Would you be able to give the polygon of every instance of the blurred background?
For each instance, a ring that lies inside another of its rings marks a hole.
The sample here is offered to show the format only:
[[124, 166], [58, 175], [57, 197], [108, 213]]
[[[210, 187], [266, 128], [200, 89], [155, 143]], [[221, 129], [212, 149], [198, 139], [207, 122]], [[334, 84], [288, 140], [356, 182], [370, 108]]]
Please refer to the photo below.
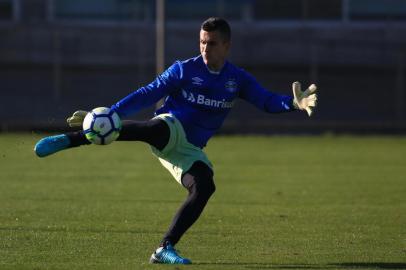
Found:
[[[222, 129], [223, 133], [377, 133], [406, 134], [406, 0], [165, 0], [0, 0], [0, 131], [50, 131], [66, 129], [65, 119], [75, 110], [111, 105], [132, 91], [153, 80], [158, 72], [178, 59], [186, 59], [199, 54], [199, 31], [201, 22], [211, 16], [220, 16], [229, 20], [233, 33], [230, 60], [254, 75], [263, 86], [272, 91], [290, 95], [292, 81], [299, 80], [305, 86], [315, 82], [319, 87], [319, 106], [314, 116], [309, 120], [304, 112], [269, 116], [243, 101], [238, 101]], [[134, 116], [135, 120], [151, 117], [153, 107]]]

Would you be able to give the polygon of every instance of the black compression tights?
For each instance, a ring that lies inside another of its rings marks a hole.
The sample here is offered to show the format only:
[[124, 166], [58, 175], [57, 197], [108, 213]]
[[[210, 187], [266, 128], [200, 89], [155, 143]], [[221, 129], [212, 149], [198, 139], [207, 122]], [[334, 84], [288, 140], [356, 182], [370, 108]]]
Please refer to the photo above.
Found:
[[[147, 143], [162, 151], [167, 144], [169, 140], [170, 133], [168, 125], [163, 120], [157, 119], [152, 119], [148, 121], [122, 121], [122, 129], [119, 136], [117, 140], [120, 141], [142, 141]], [[78, 131], [76, 132], [71, 132], [66, 134], [70, 139], [72, 147], [78, 146], [86, 144], [90, 144], [91, 143], [87, 140], [82, 131]]]
[[[161, 243], [163, 245], [168, 242], [174, 245], [179, 241], [182, 236], [193, 224], [199, 217], [211, 195], [214, 193], [215, 189], [212, 170], [203, 162], [197, 161], [193, 165], [187, 172], [183, 174], [182, 181], [183, 186], [187, 189], [189, 193], [186, 199], [175, 215], [170, 226]], [[148, 121], [123, 121], [123, 125], [118, 141], [142, 141], [151, 145], [160, 150], [163, 150], [169, 141], [170, 131], [168, 126], [163, 120], [157, 119], [153, 119]], [[71, 143], [71, 147], [74, 147], [86, 144], [90, 144], [81, 130], [77, 132], [71, 132], [66, 134], [70, 139]]]
[[185, 201], [181, 206], [175, 216], [170, 226], [161, 243], [164, 246], [167, 241], [174, 245], [179, 241], [181, 237], [193, 224], [199, 217], [212, 194], [215, 192], [215, 187], [213, 179], [213, 172], [206, 164], [200, 161], [196, 161], [193, 165], [182, 177], [182, 183], [189, 193]]

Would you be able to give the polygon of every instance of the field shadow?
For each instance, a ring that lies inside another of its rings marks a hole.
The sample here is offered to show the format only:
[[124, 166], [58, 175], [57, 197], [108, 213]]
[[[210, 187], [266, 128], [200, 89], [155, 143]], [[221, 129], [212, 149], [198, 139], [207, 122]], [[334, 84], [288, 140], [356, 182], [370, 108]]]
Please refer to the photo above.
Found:
[[379, 269], [406, 269], [406, 263], [390, 262], [351, 262], [339, 263], [317, 264], [283, 264], [261, 263], [253, 263], [235, 262], [237, 263], [229, 262], [217, 262], [213, 263], [207, 262], [195, 263], [198, 265], [225, 266], [242, 266], [246, 269], [317, 269]]
[[13, 227], [0, 227], [0, 231], [12, 231], [35, 232], [53, 232], [60, 233], [58, 232], [71, 233], [106, 233], [129, 234], [162, 234], [166, 231], [149, 230], [127, 229], [123, 229], [101, 228], [97, 229], [93, 228], [81, 228], [59, 227]]
[[406, 269], [406, 261], [405, 263], [393, 262], [351, 262], [349, 263], [337, 263], [331, 264], [339, 267], [346, 268], [350, 267], [353, 268], [357, 268], [362, 269], [366, 268], [385, 269]]
[[[263, 263], [259, 263], [231, 262], [217, 262], [213, 263], [207, 262], [199, 262], [197, 263], [193, 263], [197, 265], [218, 266], [218, 267], [225, 266], [236, 266], [240, 267], [242, 266], [247, 269], [326, 269], [326, 265], [322, 265], [302, 264], [281, 264]], [[327, 265], [327, 269], [330, 268], [334, 268], [332, 267], [328, 267]]]

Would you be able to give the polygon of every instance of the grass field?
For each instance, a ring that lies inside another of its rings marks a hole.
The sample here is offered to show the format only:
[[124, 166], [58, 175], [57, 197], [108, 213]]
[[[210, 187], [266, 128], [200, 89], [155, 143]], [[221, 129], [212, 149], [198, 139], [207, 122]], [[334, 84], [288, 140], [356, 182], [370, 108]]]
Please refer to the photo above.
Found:
[[31, 150], [39, 136], [28, 134], [0, 134], [0, 269], [234, 269], [406, 269], [406, 137], [338, 137], [334, 136], [306, 137], [215, 137], [206, 149], [215, 166], [215, 178], [217, 189], [201, 218], [184, 237], [177, 247], [185, 257], [191, 258], [195, 265], [188, 266], [148, 265], [148, 259], [170, 222], [172, 216], [186, 195], [186, 191], [178, 185], [150, 153], [148, 146], [141, 143], [118, 142], [106, 147], [90, 146], [73, 149], [42, 159], [36, 157]]

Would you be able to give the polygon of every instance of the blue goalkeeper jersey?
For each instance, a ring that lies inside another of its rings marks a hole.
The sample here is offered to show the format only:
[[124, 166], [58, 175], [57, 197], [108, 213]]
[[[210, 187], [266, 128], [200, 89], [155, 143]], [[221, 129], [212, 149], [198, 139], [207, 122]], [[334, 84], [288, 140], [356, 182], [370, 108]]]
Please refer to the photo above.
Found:
[[271, 113], [285, 112], [294, 110], [292, 103], [292, 97], [272, 93], [261, 87], [251, 75], [227, 61], [220, 72], [216, 73], [209, 70], [203, 61], [202, 57], [198, 56], [184, 61], [177, 61], [151, 83], [133, 92], [111, 107], [123, 118], [133, 114], [142, 109], [158, 102], [161, 98], [166, 97], [162, 106], [154, 114], [171, 113], [180, 121], [184, 129], [188, 141], [198, 147], [203, 148], [211, 137], [218, 131], [237, 98], [243, 99], [264, 111]]

